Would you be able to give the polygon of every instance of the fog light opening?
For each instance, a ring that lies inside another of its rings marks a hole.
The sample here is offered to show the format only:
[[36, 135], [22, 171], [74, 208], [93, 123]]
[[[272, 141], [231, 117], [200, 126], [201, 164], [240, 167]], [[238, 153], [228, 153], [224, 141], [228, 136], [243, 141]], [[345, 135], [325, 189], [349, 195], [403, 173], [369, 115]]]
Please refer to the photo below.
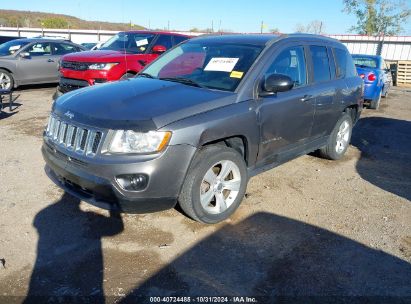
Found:
[[145, 174], [128, 174], [124, 175], [120, 175], [116, 177], [116, 179], [118, 183], [124, 190], [131, 191], [140, 191], [146, 188], [148, 183], [148, 176]]

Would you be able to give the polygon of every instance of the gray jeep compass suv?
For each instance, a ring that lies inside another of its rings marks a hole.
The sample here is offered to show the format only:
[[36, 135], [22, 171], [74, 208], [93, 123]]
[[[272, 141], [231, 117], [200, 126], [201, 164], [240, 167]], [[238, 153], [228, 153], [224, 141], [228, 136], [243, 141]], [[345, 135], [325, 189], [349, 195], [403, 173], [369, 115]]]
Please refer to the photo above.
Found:
[[51, 179], [66, 191], [90, 203], [106, 208], [116, 208], [125, 212], [147, 212], [174, 207], [178, 203], [187, 215], [201, 222], [214, 223], [224, 220], [237, 209], [243, 198], [249, 178], [292, 159], [316, 150], [324, 157], [336, 160], [343, 156], [349, 145], [352, 129], [362, 110], [362, 80], [357, 75], [352, 59], [345, 46], [335, 40], [319, 36], [296, 34], [279, 36], [271, 35], [225, 35], [194, 38], [175, 47], [146, 67], [136, 78], [74, 91], [59, 98], [53, 105], [50, 119], [44, 134], [43, 154], [47, 164], [46, 171]]

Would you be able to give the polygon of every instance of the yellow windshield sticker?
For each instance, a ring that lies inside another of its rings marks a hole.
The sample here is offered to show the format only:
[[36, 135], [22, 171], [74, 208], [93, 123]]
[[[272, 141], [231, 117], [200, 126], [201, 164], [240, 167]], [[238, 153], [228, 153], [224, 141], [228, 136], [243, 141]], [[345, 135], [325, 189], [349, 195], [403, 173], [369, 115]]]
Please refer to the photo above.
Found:
[[240, 78], [240, 79], [242, 78], [244, 73], [239, 71], [232, 71], [230, 75], [231, 78]]

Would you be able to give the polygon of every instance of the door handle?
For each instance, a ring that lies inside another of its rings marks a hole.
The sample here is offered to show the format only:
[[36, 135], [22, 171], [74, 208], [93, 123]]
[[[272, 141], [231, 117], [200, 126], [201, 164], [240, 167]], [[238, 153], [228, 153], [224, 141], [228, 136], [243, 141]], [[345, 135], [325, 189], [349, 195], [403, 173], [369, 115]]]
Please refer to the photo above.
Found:
[[48, 59], [47, 62], [54, 62], [54, 60], [52, 59]]
[[313, 97], [313, 95], [304, 95], [301, 99], [300, 97], [300, 101], [305, 102], [306, 102], [312, 99]]

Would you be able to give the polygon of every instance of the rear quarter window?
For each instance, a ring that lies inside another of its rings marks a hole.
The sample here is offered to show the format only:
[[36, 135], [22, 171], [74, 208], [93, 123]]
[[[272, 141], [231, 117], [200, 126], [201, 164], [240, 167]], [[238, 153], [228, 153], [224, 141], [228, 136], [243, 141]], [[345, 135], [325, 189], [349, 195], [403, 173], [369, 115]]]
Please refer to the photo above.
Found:
[[345, 78], [352, 77], [357, 75], [356, 69], [352, 58], [350, 54], [346, 50], [337, 48], [334, 48], [334, 54], [336, 62], [336, 72], [337, 78]]

